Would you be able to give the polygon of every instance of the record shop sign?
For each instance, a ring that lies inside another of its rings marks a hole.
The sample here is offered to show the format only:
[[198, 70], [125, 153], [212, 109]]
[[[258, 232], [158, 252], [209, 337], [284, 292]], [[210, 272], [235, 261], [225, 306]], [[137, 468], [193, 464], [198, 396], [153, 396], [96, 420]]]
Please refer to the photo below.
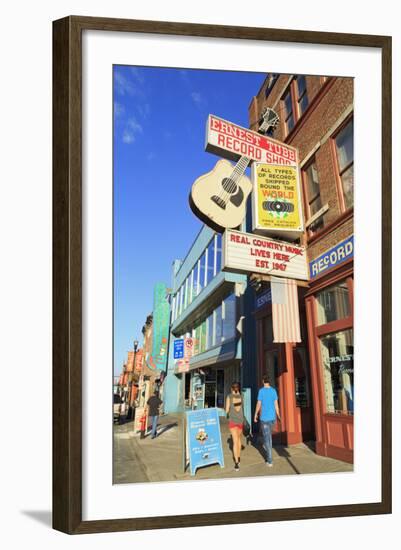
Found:
[[303, 280], [309, 280], [305, 247], [292, 244], [292, 243], [271, 239], [257, 235], [233, 230], [226, 230], [223, 237], [223, 256], [222, 260], [223, 270], [244, 273], [259, 273], [263, 274]]
[[237, 161], [240, 157], [245, 156], [251, 161], [265, 162], [280, 165], [297, 166], [297, 151], [295, 148], [266, 136], [237, 125], [213, 115], [209, 115], [206, 128], [206, 143], [205, 148], [207, 152], [210, 152], [227, 159]]
[[311, 279], [315, 278], [324, 273], [328, 270], [335, 267], [352, 258], [354, 254], [354, 249], [353, 236], [350, 236], [322, 254], [310, 262], [309, 266]]

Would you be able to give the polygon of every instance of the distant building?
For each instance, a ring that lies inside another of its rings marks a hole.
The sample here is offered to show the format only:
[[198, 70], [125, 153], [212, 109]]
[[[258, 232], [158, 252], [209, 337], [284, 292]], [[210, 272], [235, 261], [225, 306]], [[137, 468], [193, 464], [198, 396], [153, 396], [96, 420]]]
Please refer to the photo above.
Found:
[[[239, 380], [249, 387], [249, 381], [245, 371], [251, 367], [251, 353], [246, 361], [244, 357], [244, 311], [246, 294], [253, 291], [248, 288], [246, 276], [221, 271], [222, 236], [206, 226], [203, 226], [183, 261], [175, 261], [173, 265], [172, 309], [171, 314], [170, 339], [167, 377], [164, 384], [165, 406], [166, 412], [181, 412], [187, 409], [210, 407], [217, 407], [223, 415], [226, 395], [230, 392], [232, 381]], [[175, 341], [181, 341], [188, 347], [182, 359], [174, 359]]]

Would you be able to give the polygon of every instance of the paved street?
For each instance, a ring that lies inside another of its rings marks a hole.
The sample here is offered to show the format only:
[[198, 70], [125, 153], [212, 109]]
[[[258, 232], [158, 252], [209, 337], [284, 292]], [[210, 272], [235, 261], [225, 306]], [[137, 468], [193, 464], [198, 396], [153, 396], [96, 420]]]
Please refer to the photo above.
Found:
[[198, 469], [195, 476], [191, 476], [188, 469], [183, 472], [181, 415], [166, 415], [159, 418], [158, 438], [152, 440], [149, 436], [141, 440], [133, 431], [133, 422], [114, 426], [114, 483], [125, 483], [155, 481], [168, 481], [186, 479], [228, 478], [235, 477], [250, 477], [272, 475], [286, 475], [353, 471], [353, 465], [344, 462], [316, 455], [312, 448], [304, 444], [299, 444], [288, 448], [283, 446], [276, 446], [273, 451], [273, 468], [266, 468], [260, 445], [256, 442], [246, 445], [241, 454], [241, 469], [239, 473], [233, 471], [233, 463], [230, 445], [231, 440], [228, 428], [228, 421], [224, 418], [220, 419], [225, 466], [213, 465]]

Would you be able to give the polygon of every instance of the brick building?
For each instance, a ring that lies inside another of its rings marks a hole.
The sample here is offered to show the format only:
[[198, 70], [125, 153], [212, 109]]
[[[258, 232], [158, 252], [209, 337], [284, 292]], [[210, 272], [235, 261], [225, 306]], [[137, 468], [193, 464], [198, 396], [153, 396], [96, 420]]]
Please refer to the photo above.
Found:
[[[274, 344], [272, 334], [271, 303], [268, 299], [257, 299], [254, 313], [257, 323], [258, 377], [260, 382], [263, 373], [269, 371], [278, 389], [282, 414], [282, 424], [275, 433], [275, 441], [292, 444], [311, 439], [316, 439], [316, 449], [319, 454], [353, 462], [353, 82], [351, 78], [290, 75], [268, 75], [257, 95], [252, 99], [249, 109], [250, 128], [257, 131], [263, 107], [271, 107], [280, 115], [280, 122], [272, 137], [298, 148], [302, 183], [305, 230], [300, 239], [301, 244], [306, 245], [310, 271], [310, 280], [307, 286], [298, 288], [301, 322], [302, 343], [297, 344]], [[264, 283], [259, 291], [259, 298], [266, 294], [268, 283]]]

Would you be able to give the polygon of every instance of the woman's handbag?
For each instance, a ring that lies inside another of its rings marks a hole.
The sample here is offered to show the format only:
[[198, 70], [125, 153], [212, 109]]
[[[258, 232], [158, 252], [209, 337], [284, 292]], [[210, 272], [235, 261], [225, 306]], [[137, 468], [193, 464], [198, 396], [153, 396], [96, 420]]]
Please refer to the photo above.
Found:
[[247, 437], [249, 436], [251, 431], [249, 422], [248, 422], [246, 418], [244, 418], [243, 427], [243, 433], [245, 437]]

